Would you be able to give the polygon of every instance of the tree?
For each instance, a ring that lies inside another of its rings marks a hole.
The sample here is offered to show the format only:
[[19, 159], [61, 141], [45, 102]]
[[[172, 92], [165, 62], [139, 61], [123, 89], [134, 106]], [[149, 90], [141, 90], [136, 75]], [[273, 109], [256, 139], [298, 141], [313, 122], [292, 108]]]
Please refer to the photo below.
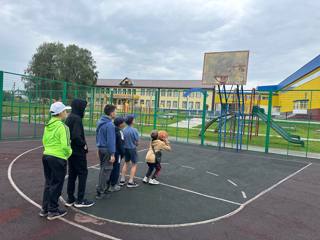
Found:
[[[75, 83], [85, 85], [95, 85], [98, 77], [98, 73], [96, 70], [96, 63], [92, 56], [91, 52], [87, 49], [81, 48], [73, 44], [65, 47], [62, 43], [43, 43], [38, 47], [36, 52], [33, 56], [25, 72], [29, 77], [24, 77], [25, 86], [33, 98], [61, 98], [63, 87], [62, 82], [52, 80], [62, 80], [71, 83]], [[73, 93], [77, 88], [75, 84], [68, 84], [68, 97], [72, 97]], [[45, 79], [51, 79], [51, 82]]]

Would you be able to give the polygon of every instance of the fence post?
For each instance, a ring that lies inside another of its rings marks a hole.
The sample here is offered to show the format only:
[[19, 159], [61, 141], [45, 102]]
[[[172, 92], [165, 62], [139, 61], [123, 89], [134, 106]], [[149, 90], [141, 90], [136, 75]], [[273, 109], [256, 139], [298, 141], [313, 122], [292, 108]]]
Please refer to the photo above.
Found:
[[109, 104], [113, 104], [113, 88], [110, 88], [109, 93], [109, 97], [110, 95], [109, 100]]
[[3, 87], [4, 75], [3, 71], [0, 71], [0, 140], [2, 140], [2, 125], [3, 109]]
[[203, 105], [202, 118], [201, 135], [201, 145], [204, 145], [205, 133], [206, 116], [206, 105], [207, 95], [207, 91], [204, 90], [203, 95]]
[[154, 110], [154, 114], [153, 129], [157, 129], [157, 116], [159, 101], [159, 89], [155, 89], [155, 95]]
[[267, 122], [266, 136], [265, 141], [265, 153], [268, 153], [269, 151], [270, 135], [271, 120], [272, 114], [272, 91], [269, 91], [268, 101], [268, 105]]
[[67, 82], [64, 81], [63, 84], [63, 89], [62, 102], [65, 104], [67, 104], [66, 100], [67, 102]]

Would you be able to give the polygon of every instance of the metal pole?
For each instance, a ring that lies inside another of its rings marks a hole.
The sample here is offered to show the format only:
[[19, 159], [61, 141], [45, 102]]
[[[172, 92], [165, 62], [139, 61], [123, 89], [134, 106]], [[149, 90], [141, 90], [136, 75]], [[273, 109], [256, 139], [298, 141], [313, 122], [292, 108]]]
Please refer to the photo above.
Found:
[[63, 84], [63, 91], [62, 102], [65, 104], [67, 104], [67, 82], [64, 81]]
[[205, 89], [203, 92], [203, 104], [202, 119], [201, 136], [201, 145], [204, 145], [205, 136], [205, 132], [206, 116], [206, 104], [207, 96], [207, 92]]
[[3, 71], [0, 71], [0, 140], [2, 140], [2, 125], [3, 109], [3, 87], [4, 75]]
[[157, 129], [157, 114], [159, 102], [159, 95], [160, 89], [156, 89], [154, 90], [155, 94], [154, 109], [154, 114], [153, 116], [154, 118], [153, 121], [154, 119], [153, 124], [153, 129]]
[[308, 157], [309, 142], [310, 132], [310, 122], [312, 118], [312, 93], [313, 93], [311, 90], [310, 96], [309, 111], [309, 116], [308, 127], [307, 136], [306, 151], [306, 157]]
[[271, 119], [272, 115], [272, 91], [269, 91], [268, 102], [268, 108], [267, 121], [267, 125], [265, 141], [265, 153], [267, 153], [269, 152], [270, 136]]

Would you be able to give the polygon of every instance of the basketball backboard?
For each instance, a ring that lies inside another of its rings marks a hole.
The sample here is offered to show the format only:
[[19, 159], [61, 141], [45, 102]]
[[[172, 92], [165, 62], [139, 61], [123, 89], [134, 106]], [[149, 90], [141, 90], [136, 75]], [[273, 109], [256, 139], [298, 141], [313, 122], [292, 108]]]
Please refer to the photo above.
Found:
[[203, 85], [245, 85], [247, 81], [247, 71], [248, 67], [249, 51], [231, 51], [229, 52], [217, 52], [205, 53], [204, 57], [204, 61], [203, 74], [202, 79]]

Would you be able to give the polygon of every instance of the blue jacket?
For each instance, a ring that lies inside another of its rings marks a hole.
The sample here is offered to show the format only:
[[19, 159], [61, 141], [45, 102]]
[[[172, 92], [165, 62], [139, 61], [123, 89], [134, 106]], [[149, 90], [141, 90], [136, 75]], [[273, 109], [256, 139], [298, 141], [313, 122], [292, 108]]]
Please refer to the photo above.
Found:
[[97, 123], [96, 136], [96, 146], [99, 148], [103, 148], [108, 150], [110, 154], [114, 154], [116, 151], [116, 144], [115, 127], [112, 121], [109, 117], [103, 115]]

